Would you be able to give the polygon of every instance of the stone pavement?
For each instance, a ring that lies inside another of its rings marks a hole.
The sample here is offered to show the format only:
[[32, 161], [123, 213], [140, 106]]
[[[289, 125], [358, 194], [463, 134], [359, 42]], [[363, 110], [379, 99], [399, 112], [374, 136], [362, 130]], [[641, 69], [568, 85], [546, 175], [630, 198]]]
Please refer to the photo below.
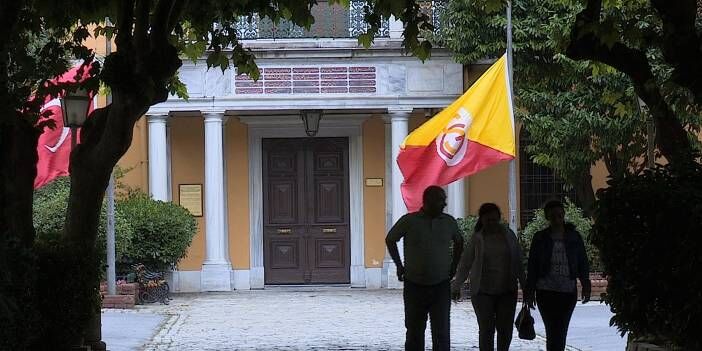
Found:
[[[403, 310], [401, 291], [393, 290], [359, 290], [347, 288], [298, 288], [273, 288], [260, 291], [244, 291], [190, 295], [177, 295], [169, 306], [150, 305], [150, 309], [169, 315], [168, 319], [152, 341], [146, 346], [145, 350], [356, 350], [402, 350], [404, 339]], [[477, 350], [477, 326], [470, 302], [452, 304], [452, 345], [455, 350]], [[539, 337], [533, 341], [514, 339], [511, 350], [518, 351], [545, 350], [543, 338]], [[430, 338], [427, 327], [427, 345], [430, 345]]]
[[142, 350], [145, 344], [151, 340], [159, 329], [161, 325], [166, 319], [164, 315], [155, 313], [147, 310], [126, 310], [104, 309], [102, 312], [102, 332], [103, 340], [107, 343], [109, 351], [133, 351]]
[[[623, 351], [626, 347], [626, 337], [621, 337], [616, 328], [609, 326], [609, 321], [613, 314], [611, 312], [608, 306], [597, 301], [592, 301], [586, 304], [577, 303], [570, 325], [567, 342], [577, 350], [586, 351]], [[539, 314], [536, 311], [533, 315], [536, 321], [535, 328], [537, 333], [541, 335], [545, 335], [545, 330]]]

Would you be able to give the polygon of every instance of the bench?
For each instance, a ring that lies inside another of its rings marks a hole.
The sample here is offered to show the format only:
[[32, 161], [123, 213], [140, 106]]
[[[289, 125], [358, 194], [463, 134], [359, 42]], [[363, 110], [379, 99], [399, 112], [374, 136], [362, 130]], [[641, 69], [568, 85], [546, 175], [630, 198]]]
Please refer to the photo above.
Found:
[[169, 285], [165, 278], [165, 272], [155, 272], [148, 269], [142, 264], [136, 264], [132, 266], [136, 275], [136, 281], [139, 286], [139, 300], [143, 303], [151, 303], [160, 302], [163, 304], [168, 304], [170, 299], [170, 290]]

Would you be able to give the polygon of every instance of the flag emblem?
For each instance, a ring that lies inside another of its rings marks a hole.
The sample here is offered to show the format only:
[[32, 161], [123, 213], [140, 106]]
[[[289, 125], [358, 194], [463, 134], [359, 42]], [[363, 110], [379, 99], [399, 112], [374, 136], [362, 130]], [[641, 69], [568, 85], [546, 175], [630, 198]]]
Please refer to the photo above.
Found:
[[460, 108], [457, 116], [452, 119], [436, 139], [437, 152], [444, 161], [447, 166], [454, 166], [462, 161], [468, 147], [468, 142], [466, 136], [472, 122], [472, 117], [466, 109]]
[[425, 122], [406, 137], [402, 145], [396, 161], [404, 178], [401, 188], [402, 195], [408, 210], [412, 212], [419, 210], [422, 204], [422, 192], [430, 185], [443, 186], [492, 166], [500, 162], [514, 159], [515, 147], [511, 91], [509, 84], [506, 55], [492, 65], [464, 94], [436, 115]]

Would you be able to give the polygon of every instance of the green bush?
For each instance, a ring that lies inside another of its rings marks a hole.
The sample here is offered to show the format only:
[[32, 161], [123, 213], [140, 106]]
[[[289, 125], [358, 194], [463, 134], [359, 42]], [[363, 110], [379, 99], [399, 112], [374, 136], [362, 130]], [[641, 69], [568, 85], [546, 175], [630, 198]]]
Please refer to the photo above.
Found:
[[473, 234], [474, 229], [479, 217], [470, 215], [464, 218], [458, 218], [457, 221], [460, 229], [462, 233], [464, 239], [464, 243], [466, 247], [471, 239]]
[[[582, 210], [575, 205], [571, 200], [566, 198], [564, 205], [565, 209], [565, 220], [575, 226], [577, 231], [582, 235], [590, 264], [590, 268], [591, 272], [601, 272], [603, 269], [599, 255], [599, 250], [592, 243], [589, 239], [592, 227], [592, 220], [584, 216]], [[543, 209], [538, 209], [535, 213], [535, 217], [531, 220], [523, 230], [521, 234], [520, 241], [526, 261], [532, 240], [535, 233], [548, 227], [549, 224], [544, 215]]]
[[185, 256], [194, 236], [197, 231], [197, 225], [195, 219], [185, 208], [173, 203], [153, 200], [143, 193], [133, 192], [125, 199], [118, 203], [120, 209], [129, 219], [134, 231], [133, 243], [121, 264], [125, 268], [134, 263], [144, 263], [149, 269], [160, 270], [167, 270], [172, 268]]
[[[464, 250], [467, 249], [469, 242], [471, 239], [473, 234], [473, 230], [477, 221], [478, 217], [470, 215], [464, 218], [458, 218], [456, 219], [464, 241]], [[453, 255], [453, 245], [452, 242], [449, 249], [452, 257]]]
[[610, 180], [608, 188], [599, 191], [593, 240], [599, 249], [609, 282], [605, 300], [615, 314], [612, 321], [622, 333], [628, 333], [635, 337], [653, 337], [666, 342], [670, 342], [685, 350], [702, 350], [702, 275], [700, 271], [702, 265], [702, 165], [695, 164], [679, 169], [662, 165], [638, 175], [630, 175], [618, 180]]
[[[70, 191], [70, 177], [61, 177], [34, 192], [34, 209], [33, 220], [38, 240], [55, 241], [63, 230]], [[132, 239], [134, 232], [127, 216], [116, 206], [115, 211], [115, 246], [117, 260], [121, 259], [130, 249]], [[106, 262], [106, 229], [107, 225], [106, 202], [104, 202], [100, 214], [100, 222], [97, 235], [96, 246], [99, 259], [99, 268], [102, 272]]]

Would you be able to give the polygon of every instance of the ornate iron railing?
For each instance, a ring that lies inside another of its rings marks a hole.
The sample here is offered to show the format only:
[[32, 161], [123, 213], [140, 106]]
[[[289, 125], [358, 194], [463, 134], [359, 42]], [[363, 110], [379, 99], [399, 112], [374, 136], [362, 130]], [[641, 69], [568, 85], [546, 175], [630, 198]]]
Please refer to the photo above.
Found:
[[[277, 39], [300, 38], [354, 38], [363, 33], [367, 30], [367, 25], [364, 20], [364, 7], [366, 2], [362, 0], [350, 0], [349, 9], [339, 4], [330, 5], [327, 1], [319, 1], [318, 5], [311, 9], [316, 22], [308, 30], [285, 20], [281, 21], [277, 24], [266, 18], [261, 18], [256, 15], [249, 18], [243, 17], [237, 25], [237, 34], [240, 39]], [[441, 1], [425, 1], [421, 2], [422, 11], [430, 15], [436, 28], [440, 27], [441, 11], [445, 6], [445, 0]], [[377, 37], [389, 37], [389, 21], [384, 21]]]

